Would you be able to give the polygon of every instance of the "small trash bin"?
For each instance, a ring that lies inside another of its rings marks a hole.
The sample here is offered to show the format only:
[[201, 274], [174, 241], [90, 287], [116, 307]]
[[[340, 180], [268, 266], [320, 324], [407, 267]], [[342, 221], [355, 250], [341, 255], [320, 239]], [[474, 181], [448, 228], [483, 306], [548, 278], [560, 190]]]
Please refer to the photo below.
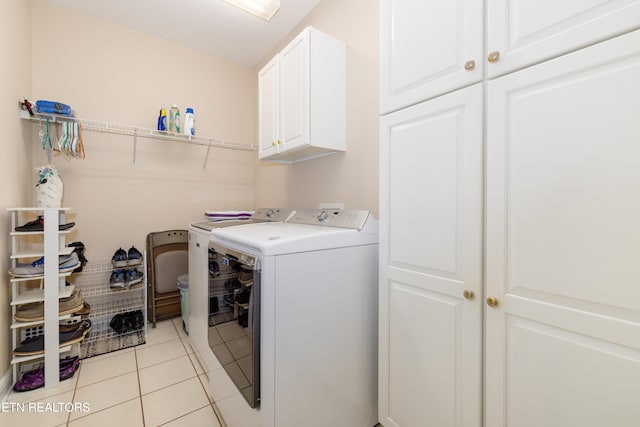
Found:
[[180, 292], [181, 309], [181, 313], [183, 322], [183, 327], [184, 331], [188, 334], [189, 326], [189, 301], [188, 278], [188, 274], [184, 274], [177, 277], [177, 286]]

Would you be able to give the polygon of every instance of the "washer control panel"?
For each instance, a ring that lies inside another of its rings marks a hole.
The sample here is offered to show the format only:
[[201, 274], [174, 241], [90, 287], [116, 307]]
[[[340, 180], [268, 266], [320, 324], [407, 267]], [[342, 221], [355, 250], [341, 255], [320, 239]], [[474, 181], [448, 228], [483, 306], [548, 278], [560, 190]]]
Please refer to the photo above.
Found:
[[288, 222], [293, 223], [316, 225], [322, 225], [332, 227], [356, 229], [359, 230], [363, 227], [370, 213], [368, 210], [352, 210], [330, 209], [321, 209], [315, 210], [310, 209], [306, 210], [297, 210]]

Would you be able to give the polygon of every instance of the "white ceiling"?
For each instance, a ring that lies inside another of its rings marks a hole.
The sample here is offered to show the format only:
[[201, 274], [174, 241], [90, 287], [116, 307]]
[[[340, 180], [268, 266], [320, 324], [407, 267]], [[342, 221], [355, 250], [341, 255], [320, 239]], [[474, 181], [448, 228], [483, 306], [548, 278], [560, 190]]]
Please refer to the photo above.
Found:
[[132, 29], [168, 39], [245, 65], [253, 66], [262, 60], [321, 0], [282, 0], [280, 9], [269, 23], [219, 0], [48, 0], [52, 3], [90, 14]]

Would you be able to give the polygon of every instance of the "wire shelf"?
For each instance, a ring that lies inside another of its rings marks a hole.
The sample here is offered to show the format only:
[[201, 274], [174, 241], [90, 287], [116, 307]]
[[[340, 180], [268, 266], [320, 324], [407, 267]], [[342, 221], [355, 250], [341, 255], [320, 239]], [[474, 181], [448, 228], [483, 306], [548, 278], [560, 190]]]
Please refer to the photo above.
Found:
[[112, 331], [103, 331], [96, 333], [83, 341], [80, 346], [81, 354], [81, 358], [83, 359], [139, 345], [145, 344], [145, 334], [144, 329], [140, 329], [124, 334], [119, 335]]
[[91, 318], [94, 323], [99, 318], [106, 317], [110, 318], [117, 314], [137, 310], [144, 306], [144, 297], [138, 288], [138, 296], [133, 293], [126, 298], [119, 299], [115, 301], [112, 301], [105, 299], [100, 300], [96, 303], [86, 299], [91, 305]]
[[257, 149], [257, 145], [235, 141], [199, 136], [193, 136], [167, 132], [161, 132], [152, 129], [78, 118], [54, 114], [34, 113], [33, 117], [26, 111], [20, 110], [20, 117], [25, 119], [42, 123], [48, 121], [52, 123], [59, 122], [74, 122], [82, 125], [82, 130], [104, 133], [113, 134], [152, 139], [156, 139], [202, 146], [223, 148], [236, 150], [253, 151]]
[[113, 297], [122, 297], [129, 298], [133, 295], [139, 295], [142, 288], [145, 288], [141, 282], [131, 287], [119, 289], [114, 289], [107, 287], [98, 285], [88, 286], [84, 285], [77, 288], [81, 290], [81, 294], [86, 301], [91, 302], [102, 297], [106, 299]]
[[109, 273], [114, 270], [114, 268], [110, 260], [106, 259], [102, 259], [100, 260], [90, 261], [83, 267], [82, 276], [83, 278], [80, 280], [84, 280], [84, 275], [92, 273], [103, 273], [107, 272]]
[[74, 284], [83, 298], [91, 307], [89, 317], [92, 323], [92, 328], [80, 347], [80, 358], [86, 358], [127, 348], [145, 343], [145, 327], [119, 335], [110, 325], [111, 320], [117, 314], [142, 310], [143, 316], [146, 320], [146, 277], [139, 283], [128, 288], [114, 289], [110, 288], [110, 278], [112, 271], [120, 269], [135, 268], [144, 273], [146, 269], [144, 264], [126, 267], [113, 267], [110, 259], [92, 261], [86, 264], [81, 273], [74, 275]]
[[98, 355], [115, 351], [145, 343], [145, 327], [120, 334], [118, 334], [110, 325], [111, 321], [116, 314], [140, 310], [140, 304], [144, 302], [142, 298], [135, 301], [119, 301], [116, 303], [107, 303], [95, 310], [92, 308], [92, 313], [91, 318], [92, 324], [92, 328], [88, 335], [81, 343], [81, 358], [93, 357]]

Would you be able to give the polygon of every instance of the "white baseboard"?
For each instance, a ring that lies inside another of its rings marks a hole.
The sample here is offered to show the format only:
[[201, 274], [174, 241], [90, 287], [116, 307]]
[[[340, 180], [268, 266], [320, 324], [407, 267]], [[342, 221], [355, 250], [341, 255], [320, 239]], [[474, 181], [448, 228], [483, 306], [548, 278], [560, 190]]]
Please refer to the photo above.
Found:
[[5, 374], [0, 380], [0, 402], [5, 402], [10, 394], [12, 387], [12, 378], [13, 376], [12, 369], [11, 366]]

